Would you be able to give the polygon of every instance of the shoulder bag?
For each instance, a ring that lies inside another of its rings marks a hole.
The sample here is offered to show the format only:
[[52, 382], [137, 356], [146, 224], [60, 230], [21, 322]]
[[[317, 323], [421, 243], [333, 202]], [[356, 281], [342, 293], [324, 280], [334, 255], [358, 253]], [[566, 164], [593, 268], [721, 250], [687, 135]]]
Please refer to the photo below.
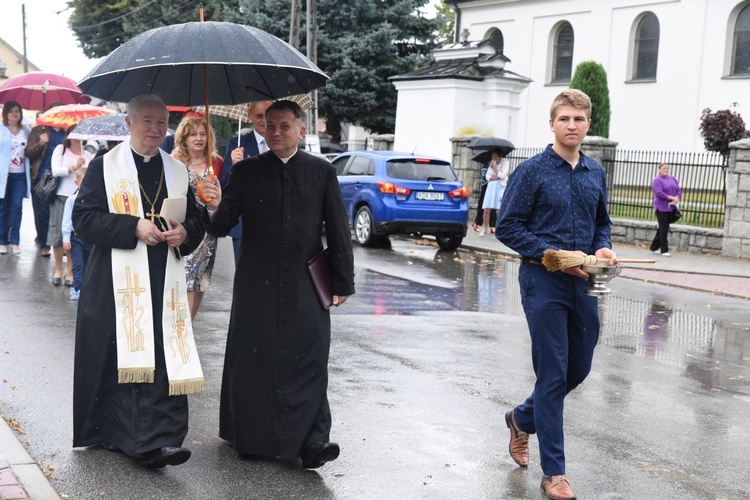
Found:
[[52, 203], [55, 199], [58, 187], [60, 182], [60, 178], [53, 175], [51, 170], [46, 170], [34, 188], [34, 192], [43, 200], [48, 204]]

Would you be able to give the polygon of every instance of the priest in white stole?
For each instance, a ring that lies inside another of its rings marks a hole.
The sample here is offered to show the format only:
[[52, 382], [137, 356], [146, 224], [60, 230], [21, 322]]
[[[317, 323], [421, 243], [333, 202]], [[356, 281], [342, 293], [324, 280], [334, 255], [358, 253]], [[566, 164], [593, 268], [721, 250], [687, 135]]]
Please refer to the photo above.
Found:
[[[99, 446], [124, 453], [146, 467], [157, 468], [185, 463], [191, 452], [181, 446], [189, 428], [187, 394], [203, 390], [203, 380], [186, 302], [184, 266], [179, 255], [187, 255], [198, 246], [204, 235], [201, 209], [195, 205], [184, 166], [159, 149], [167, 130], [168, 111], [159, 97], [147, 95], [134, 98], [128, 105], [127, 120], [132, 138], [91, 162], [74, 207], [72, 218], [76, 234], [93, 248], [85, 272], [78, 309], [75, 350], [74, 395], [74, 447]], [[169, 226], [159, 216], [164, 199], [187, 197], [185, 221], [170, 220]]]

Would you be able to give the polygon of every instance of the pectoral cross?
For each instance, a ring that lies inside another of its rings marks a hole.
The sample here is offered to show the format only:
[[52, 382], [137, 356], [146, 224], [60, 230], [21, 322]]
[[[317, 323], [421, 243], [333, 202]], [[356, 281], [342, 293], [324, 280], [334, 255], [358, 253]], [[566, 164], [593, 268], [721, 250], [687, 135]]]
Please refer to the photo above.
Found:
[[160, 217], [160, 214], [155, 212], [154, 206], [152, 206], [151, 209], [151, 211], [145, 214], [147, 216], [146, 217], [150, 218], [152, 223], [156, 222], [155, 221], [155, 218]]

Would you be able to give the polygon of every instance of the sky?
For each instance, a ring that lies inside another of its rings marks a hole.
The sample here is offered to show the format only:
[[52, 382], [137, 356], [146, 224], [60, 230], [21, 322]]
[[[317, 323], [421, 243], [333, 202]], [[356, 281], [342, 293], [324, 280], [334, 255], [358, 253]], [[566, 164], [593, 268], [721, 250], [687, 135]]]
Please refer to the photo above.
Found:
[[3, 28], [0, 32], [0, 37], [20, 53], [23, 52], [22, 4], [25, 4], [26, 18], [27, 57], [29, 61], [44, 71], [65, 75], [79, 82], [99, 61], [87, 58], [78, 44], [74, 34], [68, 26], [69, 11], [65, 11], [67, 0], [1, 0], [3, 16]]

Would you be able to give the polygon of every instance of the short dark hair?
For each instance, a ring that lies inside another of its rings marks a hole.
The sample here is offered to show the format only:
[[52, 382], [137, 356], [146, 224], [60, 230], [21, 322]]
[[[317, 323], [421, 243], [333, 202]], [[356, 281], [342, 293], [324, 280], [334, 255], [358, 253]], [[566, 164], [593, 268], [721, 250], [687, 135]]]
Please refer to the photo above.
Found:
[[302, 109], [300, 105], [295, 102], [288, 100], [277, 100], [267, 108], [266, 113], [266, 117], [268, 113], [275, 110], [280, 111], [288, 110], [291, 111], [300, 124], [301, 126], [305, 126], [307, 121], [307, 117], [306, 112]]
[[[22, 109], [20, 104], [16, 101], [11, 100], [4, 104], [2, 112], [2, 119], [5, 126], [9, 126], [8, 118], [10, 111], [17, 107], [22, 114]], [[23, 119], [23, 113], [19, 121], [18, 125], [21, 126]]]

